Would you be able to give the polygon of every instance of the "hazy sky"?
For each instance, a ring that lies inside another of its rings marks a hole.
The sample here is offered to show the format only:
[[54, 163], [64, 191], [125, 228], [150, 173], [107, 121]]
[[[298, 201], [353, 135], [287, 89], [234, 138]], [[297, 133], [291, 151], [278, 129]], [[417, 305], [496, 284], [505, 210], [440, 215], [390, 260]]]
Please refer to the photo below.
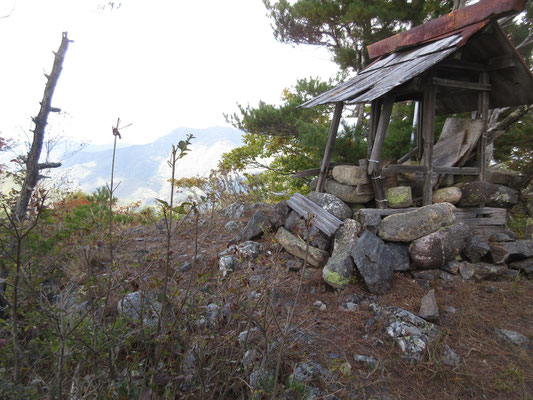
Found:
[[97, 12], [98, 0], [0, 0], [0, 16], [12, 13], [9, 17], [0, 19], [0, 52], [2, 59], [0, 78], [0, 135], [17, 136], [33, 127], [29, 117], [37, 114], [45, 83], [43, 73], [51, 71], [53, 52], [59, 47], [62, 32], [66, 30], [73, 41], [67, 53], [62, 74], [52, 104], [63, 109], [64, 114], [53, 118], [51, 128], [77, 140], [84, 140], [99, 144], [112, 141], [111, 127], [119, 116], [124, 123], [134, 124], [122, 133], [127, 143], [148, 143], [180, 126], [199, 128], [226, 124], [222, 114], [235, 111], [237, 102], [254, 105], [261, 99], [273, 103], [278, 103], [283, 89], [294, 84], [297, 78], [316, 76], [326, 79], [335, 75], [336, 67], [326, 50], [321, 48], [284, 45], [275, 41], [262, 0], [125, 0], [118, 11]]

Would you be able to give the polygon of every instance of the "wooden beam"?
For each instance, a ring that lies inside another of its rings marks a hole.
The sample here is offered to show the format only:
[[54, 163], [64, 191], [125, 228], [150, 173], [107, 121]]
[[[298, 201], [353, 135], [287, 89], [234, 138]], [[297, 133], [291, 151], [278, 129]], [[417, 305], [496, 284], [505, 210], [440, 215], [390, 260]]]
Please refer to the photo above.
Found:
[[465, 61], [463, 60], [447, 60], [442, 62], [438, 64], [438, 68], [442, 68], [460, 70], [466, 71], [483, 72], [487, 72], [499, 70], [516, 66], [515, 61], [511, 55], [506, 55], [502, 56], [496, 57], [489, 59], [488, 64], [483, 64]]
[[340, 103], [336, 103], [335, 109], [333, 117], [331, 124], [327, 142], [321, 166], [317, 188], [317, 192], [324, 192], [325, 183], [331, 158], [332, 151], [336, 137], [340, 121], [344, 104], [343, 102], [338, 102]]
[[[438, 174], [453, 175], [471, 175], [478, 176], [480, 171], [479, 168], [473, 167], [445, 167], [433, 166], [433, 172]], [[425, 166], [411, 165], [405, 165], [393, 164], [383, 169], [387, 172], [404, 173], [408, 173], [425, 172], [426, 168]]]
[[503, 56], [495, 57], [489, 60], [487, 67], [485, 71], [492, 71], [504, 69], [509, 68], [516, 66], [516, 64], [514, 58], [510, 55], [505, 55]]
[[472, 175], [476, 176], [480, 174], [479, 168], [473, 167], [444, 167], [434, 166], [433, 169], [434, 172], [439, 174], [454, 175]]
[[[487, 162], [486, 158], [487, 136], [489, 106], [490, 97], [488, 92], [483, 92], [478, 95], [478, 113], [480, 114], [483, 121], [483, 132], [479, 140], [478, 145], [478, 167], [480, 171], [479, 176], [479, 181], [485, 182], [486, 178], [486, 172]], [[489, 74], [486, 72], [480, 73], [480, 83], [485, 84], [489, 84], [490, 78]]]
[[[392, 112], [394, 101], [394, 95], [388, 94], [385, 98], [380, 112], [379, 121], [375, 130], [375, 136], [373, 141], [371, 144], [372, 148], [367, 150], [370, 154], [368, 161], [368, 175], [370, 176], [376, 204], [379, 209], [387, 208], [388, 205], [385, 196], [379, 163], [381, 155], [381, 152]], [[377, 118], [374, 118], [374, 126]]]
[[460, 60], [453, 60], [449, 59], [438, 64], [438, 68], [443, 68], [460, 70], [467, 71], [482, 72], [486, 70], [486, 66], [483, 64], [471, 62]]
[[416, 148], [418, 149], [417, 154], [417, 160], [421, 160], [422, 158], [423, 150], [422, 131], [423, 109], [424, 111], [423, 98], [419, 103], [419, 108], [417, 125], [416, 136], [417, 145]]
[[436, 90], [435, 86], [429, 84], [425, 87], [424, 94], [423, 107], [422, 128], [423, 146], [424, 150], [423, 155], [423, 165], [425, 166], [423, 196], [423, 205], [428, 205], [432, 204], [432, 195], [433, 153], [434, 131], [434, 124], [436, 108]]
[[[397, 160], [398, 164], [401, 164], [406, 161], [413, 156], [418, 153], [418, 147], [416, 147], [410, 151], [403, 156], [399, 159]], [[418, 131], [418, 127], [417, 125], [417, 129]]]
[[437, 86], [444, 87], [456, 88], [460, 89], [480, 91], [485, 91], [489, 92], [492, 88], [490, 84], [471, 82], [453, 80], [438, 78], [433, 78], [433, 84]]
[[390, 95], [387, 95], [384, 100], [378, 123], [374, 140], [372, 144], [372, 148], [369, 160], [368, 170], [368, 174], [370, 175], [377, 170], [378, 164], [380, 160], [381, 152], [385, 137], [386, 137], [387, 130], [390, 120], [394, 103], [394, 97]]
[[377, 128], [380, 117], [381, 111], [381, 106], [379, 100], [374, 100], [371, 104], [370, 121], [369, 128], [369, 132], [367, 140], [367, 158], [370, 159], [371, 157], [371, 153], [376, 135]]

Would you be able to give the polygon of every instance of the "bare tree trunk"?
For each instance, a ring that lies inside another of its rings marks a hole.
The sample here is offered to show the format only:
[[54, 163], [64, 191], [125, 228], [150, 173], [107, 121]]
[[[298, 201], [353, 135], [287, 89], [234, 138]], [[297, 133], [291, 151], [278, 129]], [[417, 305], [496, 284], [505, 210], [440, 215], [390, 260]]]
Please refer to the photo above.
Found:
[[26, 175], [22, 186], [20, 195], [16, 204], [14, 212], [14, 217], [20, 221], [25, 217], [28, 205], [34, 189], [39, 179], [39, 170], [45, 168], [58, 164], [39, 164], [39, 160], [43, 146], [45, 129], [47, 124], [48, 117], [50, 112], [57, 112], [60, 110], [51, 106], [52, 97], [62, 69], [62, 64], [70, 41], [65, 31], [62, 36], [62, 40], [59, 49], [55, 55], [53, 66], [51, 73], [47, 76], [47, 80], [39, 113], [36, 117], [32, 119], [35, 125], [32, 146], [25, 160], [26, 166]]

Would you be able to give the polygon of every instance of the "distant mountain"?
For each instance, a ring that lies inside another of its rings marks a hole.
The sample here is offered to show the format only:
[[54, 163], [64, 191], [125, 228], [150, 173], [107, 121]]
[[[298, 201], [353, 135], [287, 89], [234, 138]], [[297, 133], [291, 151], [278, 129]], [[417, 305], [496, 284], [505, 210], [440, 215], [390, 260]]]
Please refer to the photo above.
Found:
[[[234, 128], [222, 127], [214, 127], [203, 129], [179, 128], [149, 144], [141, 145], [132, 145], [118, 149], [116, 154], [115, 169], [115, 183], [120, 182], [115, 195], [122, 200], [140, 200], [147, 204], [152, 203], [154, 198], [167, 198], [169, 193], [168, 181], [171, 171], [167, 164], [172, 146], [185, 138], [188, 133], [195, 135], [191, 147], [191, 152], [178, 162], [176, 177], [207, 176], [211, 170], [216, 168], [221, 155], [242, 144], [241, 136], [242, 132]], [[68, 171], [68, 175], [80, 189], [86, 192], [91, 192], [109, 182], [112, 158], [112, 147], [100, 150], [94, 147], [81, 151], [64, 162], [62, 169]]]

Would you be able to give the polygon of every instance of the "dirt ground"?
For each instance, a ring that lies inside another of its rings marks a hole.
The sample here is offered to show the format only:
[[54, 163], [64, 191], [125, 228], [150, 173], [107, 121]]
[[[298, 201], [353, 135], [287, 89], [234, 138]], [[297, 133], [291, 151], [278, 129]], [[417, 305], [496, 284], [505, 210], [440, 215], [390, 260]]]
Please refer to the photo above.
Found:
[[[283, 326], [289, 313], [294, 309], [291, 324], [311, 340], [288, 342], [284, 354], [284, 368], [311, 359], [336, 372], [339, 377], [335, 387], [339, 398], [420, 399], [533, 399], [533, 352], [499, 340], [493, 329], [498, 328], [514, 330], [533, 340], [533, 282], [523, 277], [481, 282], [465, 281], [457, 275], [451, 282], [437, 280], [421, 284], [413, 279], [410, 273], [395, 273], [393, 287], [387, 294], [377, 297], [371, 296], [362, 283], [356, 282], [348, 289], [336, 291], [326, 286], [321, 278], [321, 271], [310, 266], [302, 278], [301, 271], [289, 271], [285, 263], [291, 258], [274, 242], [273, 235], [257, 240], [265, 247], [262, 255], [222, 281], [218, 269], [218, 253], [224, 250], [236, 231], [228, 232], [224, 226], [230, 219], [219, 213], [200, 218], [197, 226], [193, 223], [185, 223], [172, 240], [173, 259], [179, 264], [188, 261], [193, 263], [193, 267], [185, 273], [177, 274], [175, 281], [178, 286], [184, 286], [203, 275], [203, 284], [213, 288], [210, 301], [226, 295], [231, 288], [258, 293], [269, 293], [274, 317], [268, 328], [276, 331], [276, 324]], [[385, 334], [383, 323], [374, 319], [368, 305], [372, 302], [385, 306], [394, 305], [416, 313], [429, 287], [435, 289], [440, 315], [437, 323], [441, 329], [441, 335], [436, 344], [429, 348], [416, 366], [402, 361], [400, 348]], [[149, 256], [162, 253], [164, 246], [164, 236], [153, 224], [123, 237], [120, 258], [131, 258], [140, 253]], [[462, 358], [458, 367], [445, 366], [439, 353], [446, 343]], [[378, 362], [377, 367], [371, 368], [354, 360], [354, 355], [373, 356]], [[355, 297], [358, 303], [355, 311], [347, 311], [340, 306]], [[252, 214], [252, 209], [236, 222], [242, 227]], [[350, 363], [349, 373], [339, 373], [345, 363]], [[314, 303], [319, 299], [327, 308], [321, 311]], [[154, 269], [153, 275], [161, 275], [163, 271]], [[196, 247], [199, 257], [193, 262]]]

